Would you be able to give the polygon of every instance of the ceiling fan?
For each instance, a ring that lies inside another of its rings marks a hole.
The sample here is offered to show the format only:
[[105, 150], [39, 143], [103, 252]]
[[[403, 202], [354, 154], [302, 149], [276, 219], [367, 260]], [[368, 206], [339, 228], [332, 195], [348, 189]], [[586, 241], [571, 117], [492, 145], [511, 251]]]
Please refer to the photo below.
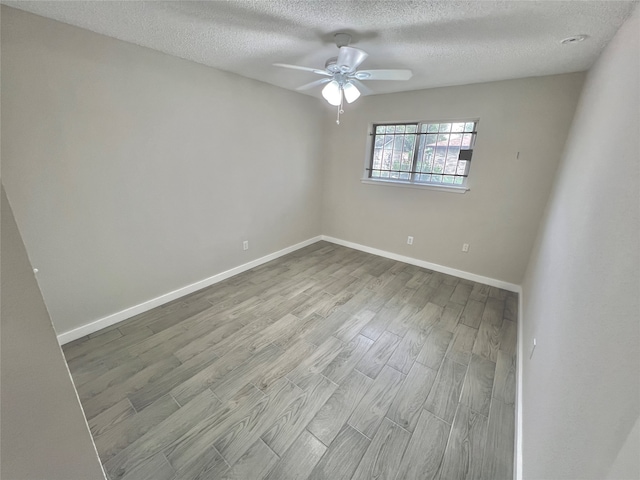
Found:
[[332, 57], [325, 62], [325, 70], [295, 65], [276, 63], [274, 66], [311, 72], [326, 77], [301, 86], [296, 90], [307, 90], [322, 85], [326, 85], [322, 90], [322, 94], [329, 104], [339, 107], [337, 124], [339, 124], [339, 115], [342, 111], [343, 98], [350, 104], [359, 98], [361, 94], [368, 94], [373, 92], [361, 82], [363, 81], [376, 80], [389, 80], [400, 81], [409, 80], [412, 76], [412, 71], [404, 69], [388, 69], [358, 70], [358, 68], [369, 55], [362, 50], [348, 46], [351, 40], [351, 35], [343, 33], [337, 33], [334, 37], [339, 51], [337, 57]]

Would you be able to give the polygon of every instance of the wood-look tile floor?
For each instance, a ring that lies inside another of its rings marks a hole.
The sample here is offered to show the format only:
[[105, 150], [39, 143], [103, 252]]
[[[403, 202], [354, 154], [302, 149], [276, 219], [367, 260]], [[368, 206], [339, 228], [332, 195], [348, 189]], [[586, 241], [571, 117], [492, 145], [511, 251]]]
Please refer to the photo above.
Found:
[[517, 294], [323, 242], [319, 242], [63, 347], [104, 468], [111, 480], [250, 479], [357, 479], [512, 479], [513, 471]]

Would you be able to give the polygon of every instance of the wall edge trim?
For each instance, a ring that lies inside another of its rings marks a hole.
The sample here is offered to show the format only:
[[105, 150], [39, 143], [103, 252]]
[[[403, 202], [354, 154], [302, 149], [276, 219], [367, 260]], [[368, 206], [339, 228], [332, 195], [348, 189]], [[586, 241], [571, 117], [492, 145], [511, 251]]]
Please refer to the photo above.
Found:
[[259, 258], [185, 286], [117, 312], [98, 319], [81, 326], [61, 333], [57, 335], [58, 342], [62, 345], [88, 335], [164, 304], [222, 281], [228, 278], [317, 242], [323, 238], [319, 235], [298, 243]]
[[516, 383], [516, 413], [515, 426], [514, 471], [514, 478], [517, 480], [523, 480], [523, 406], [522, 402], [523, 398], [523, 386], [522, 382], [523, 372], [523, 354], [524, 350], [523, 339], [523, 292], [521, 287], [518, 298], [517, 348]]

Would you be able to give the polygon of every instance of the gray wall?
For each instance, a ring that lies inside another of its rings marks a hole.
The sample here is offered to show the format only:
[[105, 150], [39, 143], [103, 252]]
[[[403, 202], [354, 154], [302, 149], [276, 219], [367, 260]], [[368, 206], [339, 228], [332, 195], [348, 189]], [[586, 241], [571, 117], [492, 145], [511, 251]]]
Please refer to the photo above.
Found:
[[[352, 105], [347, 105], [339, 126], [335, 125], [335, 109], [327, 116], [328, 132], [324, 191], [323, 234], [476, 274], [516, 284], [521, 282], [580, 92], [585, 74], [578, 73], [365, 97]], [[413, 188], [364, 184], [360, 182], [364, 172], [369, 126], [371, 122], [481, 118], [468, 182], [471, 190], [463, 195]], [[468, 254], [461, 251], [463, 242], [471, 244]], [[407, 246], [408, 235], [414, 236], [414, 246]]]
[[104, 478], [100, 464], [68, 370], [37, 284], [3, 187], [1, 202], [1, 302], [0, 379], [2, 386], [0, 397], [0, 415], [2, 419], [0, 438], [0, 478], [7, 480], [88, 480]]
[[607, 475], [607, 480], [634, 479], [640, 478], [640, 462], [639, 458], [640, 450], [640, 416], [636, 421], [627, 438], [619, 451], [615, 460]]
[[[57, 331], [61, 333], [167, 293], [320, 234], [322, 130], [324, 123], [318, 100], [3, 6], [2, 11], [2, 177], [32, 262], [40, 270], [38, 281]], [[249, 240], [250, 250], [242, 251], [242, 240]]]
[[[609, 478], [640, 478], [640, 457], [637, 450], [630, 456], [630, 446], [639, 444], [637, 423], [640, 410], [640, 277], [640, 165], [639, 150], [640, 23], [637, 13], [624, 25], [588, 74], [567, 145], [523, 285], [523, 458], [525, 479], [556, 478], [594, 479]], [[533, 338], [538, 339], [535, 354], [528, 359]]]
[[[3, 6], [2, 28], [3, 164], [6, 188], [32, 260], [40, 270], [38, 279], [56, 329], [60, 334], [312, 237], [320, 233], [507, 282], [520, 284], [585, 74], [579, 73], [369, 97], [347, 106], [339, 128], [333, 123], [334, 110], [320, 101]], [[480, 117], [480, 126], [469, 183], [472, 190], [463, 195], [424, 190], [361, 184], [370, 121]], [[248, 238], [251, 248], [243, 253], [240, 242]], [[413, 247], [406, 246], [407, 234], [416, 237]], [[461, 253], [462, 242], [472, 244], [469, 253]]]

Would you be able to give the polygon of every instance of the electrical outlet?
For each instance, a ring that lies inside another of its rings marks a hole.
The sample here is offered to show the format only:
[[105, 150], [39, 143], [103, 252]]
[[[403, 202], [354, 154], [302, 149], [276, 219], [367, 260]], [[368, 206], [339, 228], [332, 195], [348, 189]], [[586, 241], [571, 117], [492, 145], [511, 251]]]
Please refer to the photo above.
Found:
[[245, 251], [249, 249], [249, 242], [247, 241], [243, 241], [243, 250], [245, 250]]
[[407, 243], [408, 245], [412, 245], [413, 243], [414, 237], [412, 236], [408, 236], [407, 239]]
[[462, 247], [462, 251], [465, 252], [465, 253], [469, 251], [469, 244], [465, 243], [464, 243]]

